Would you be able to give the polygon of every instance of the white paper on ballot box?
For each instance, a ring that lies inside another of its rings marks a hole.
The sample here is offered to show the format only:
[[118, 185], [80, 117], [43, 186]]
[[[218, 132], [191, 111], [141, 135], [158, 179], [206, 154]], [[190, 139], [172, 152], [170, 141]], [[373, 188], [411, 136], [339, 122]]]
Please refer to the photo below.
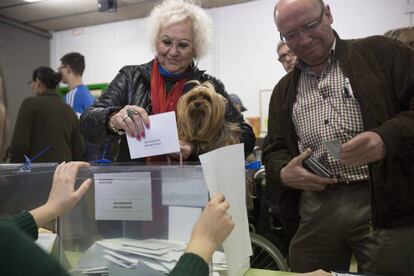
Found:
[[218, 149], [199, 156], [202, 166], [206, 182], [211, 196], [218, 192], [223, 193], [230, 206], [228, 211], [234, 221], [235, 226], [232, 232], [223, 244], [224, 251], [226, 256], [229, 276], [243, 275], [250, 267], [249, 258], [252, 254], [251, 242], [250, 239], [245, 198], [245, 169], [244, 148], [243, 144], [236, 144]]
[[152, 221], [151, 177], [149, 172], [126, 172], [122, 173], [94, 173], [95, 187], [95, 218], [98, 220], [117, 220], [140, 221]]

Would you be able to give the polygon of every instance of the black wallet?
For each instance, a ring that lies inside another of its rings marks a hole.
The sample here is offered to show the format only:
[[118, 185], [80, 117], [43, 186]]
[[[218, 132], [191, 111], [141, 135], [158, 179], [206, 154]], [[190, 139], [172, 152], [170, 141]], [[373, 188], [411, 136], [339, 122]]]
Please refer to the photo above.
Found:
[[334, 176], [328, 169], [315, 159], [311, 156], [309, 156], [302, 162], [303, 167], [312, 172], [320, 176], [332, 178]]

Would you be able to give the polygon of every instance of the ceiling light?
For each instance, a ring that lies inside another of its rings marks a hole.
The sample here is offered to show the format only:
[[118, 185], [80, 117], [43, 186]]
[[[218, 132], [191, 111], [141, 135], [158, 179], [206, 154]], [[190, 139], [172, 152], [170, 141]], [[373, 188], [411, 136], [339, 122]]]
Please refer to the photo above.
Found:
[[38, 2], [43, 1], [45, 0], [23, 0], [26, 2]]
[[101, 12], [116, 12], [117, 10], [117, 0], [98, 0], [98, 11]]

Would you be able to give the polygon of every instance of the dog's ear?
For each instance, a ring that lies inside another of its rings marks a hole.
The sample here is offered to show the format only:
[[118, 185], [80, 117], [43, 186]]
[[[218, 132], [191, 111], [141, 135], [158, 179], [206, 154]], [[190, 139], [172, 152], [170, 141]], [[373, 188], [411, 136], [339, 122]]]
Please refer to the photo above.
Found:
[[224, 96], [219, 93], [214, 92], [213, 94], [215, 98], [216, 97], [226, 105], [226, 103], [227, 105], [229, 101]]

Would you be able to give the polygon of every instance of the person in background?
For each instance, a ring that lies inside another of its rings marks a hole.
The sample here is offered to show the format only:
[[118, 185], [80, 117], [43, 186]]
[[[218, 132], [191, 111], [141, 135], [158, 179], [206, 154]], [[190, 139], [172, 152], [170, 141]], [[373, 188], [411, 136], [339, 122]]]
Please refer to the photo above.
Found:
[[78, 117], [89, 107], [94, 103], [95, 99], [91, 94], [89, 90], [83, 83], [82, 75], [85, 69], [85, 59], [83, 55], [79, 53], [75, 52], [70, 53], [66, 54], [60, 59], [61, 63], [58, 69], [62, 76], [62, 82], [68, 85], [69, 91], [64, 97], [64, 101], [73, 108], [76, 113]]
[[25, 99], [20, 107], [11, 143], [10, 156], [10, 162], [15, 163], [21, 163], [26, 161], [25, 155], [34, 162], [60, 162], [65, 161], [80, 160], [83, 153], [84, 145], [83, 139], [79, 129], [79, 121], [76, 115], [70, 107], [61, 101], [57, 93], [56, 88], [61, 79], [61, 75], [48, 67], [42, 66], [33, 71], [32, 79], [28, 84], [36, 96]]
[[287, 73], [291, 72], [294, 68], [296, 64], [297, 60], [297, 58], [295, 54], [291, 51], [288, 45], [284, 41], [280, 41], [277, 46], [278, 61], [280, 62]]
[[[89, 108], [81, 115], [81, 130], [87, 139], [96, 143], [103, 143], [109, 136], [121, 138], [119, 154], [117, 161], [122, 162], [131, 161], [128, 148], [126, 134], [139, 140], [145, 136], [145, 129], [150, 128], [149, 115], [175, 111], [177, 102], [181, 95], [189, 91], [196, 84], [187, 82], [191, 80], [197, 80], [201, 83], [209, 81], [214, 85], [216, 92], [230, 99], [221, 81], [198, 69], [197, 60], [206, 54], [212, 42], [212, 23], [206, 12], [202, 8], [191, 1], [173, 0], [166, 0], [155, 6], [147, 20], [150, 37], [151, 45], [155, 52], [155, 58], [146, 64], [123, 67], [115, 78], [110, 84], [106, 92]], [[240, 124], [241, 130], [241, 142], [244, 143], [246, 156], [252, 152], [255, 144], [255, 137], [250, 126], [244, 122], [243, 117], [231, 104], [227, 104], [226, 113], [226, 120]], [[204, 152], [197, 152], [194, 146], [186, 141], [180, 141], [180, 149], [183, 160], [193, 161], [198, 159], [198, 155]], [[160, 157], [156, 161], [160, 162], [167, 161], [167, 157]]]
[[[61, 63], [58, 69], [62, 76], [62, 82], [68, 85], [69, 91], [64, 97], [64, 101], [73, 108], [79, 118], [84, 111], [94, 103], [95, 99], [90, 92], [87, 86], [84, 85], [82, 77], [85, 69], [85, 59], [83, 55], [77, 52], [66, 53], [61, 59]], [[86, 138], [85, 141], [85, 150], [81, 160], [90, 161], [99, 159], [99, 145], [90, 143]]]
[[[280, 189], [279, 203], [282, 222], [301, 222], [290, 246], [290, 263], [292, 271], [310, 271], [320, 268], [327, 270], [348, 270], [352, 253], [354, 252], [360, 271], [385, 275], [412, 275], [414, 271], [414, 191], [413, 187], [414, 179], [414, 51], [399, 41], [379, 36], [344, 41], [332, 28], [333, 17], [329, 6], [321, 0], [281, 0], [275, 5], [274, 18], [281, 38], [299, 59], [294, 70], [281, 79], [274, 89], [269, 106], [269, 144], [264, 153], [266, 170], [273, 180], [267, 187], [269, 193], [276, 187]], [[311, 155], [330, 170], [335, 177], [323, 177], [305, 168], [302, 162]]]
[[237, 94], [230, 94], [229, 96], [231, 101], [236, 108], [240, 113], [242, 113], [248, 109], [243, 105], [243, 104], [240, 98]]

